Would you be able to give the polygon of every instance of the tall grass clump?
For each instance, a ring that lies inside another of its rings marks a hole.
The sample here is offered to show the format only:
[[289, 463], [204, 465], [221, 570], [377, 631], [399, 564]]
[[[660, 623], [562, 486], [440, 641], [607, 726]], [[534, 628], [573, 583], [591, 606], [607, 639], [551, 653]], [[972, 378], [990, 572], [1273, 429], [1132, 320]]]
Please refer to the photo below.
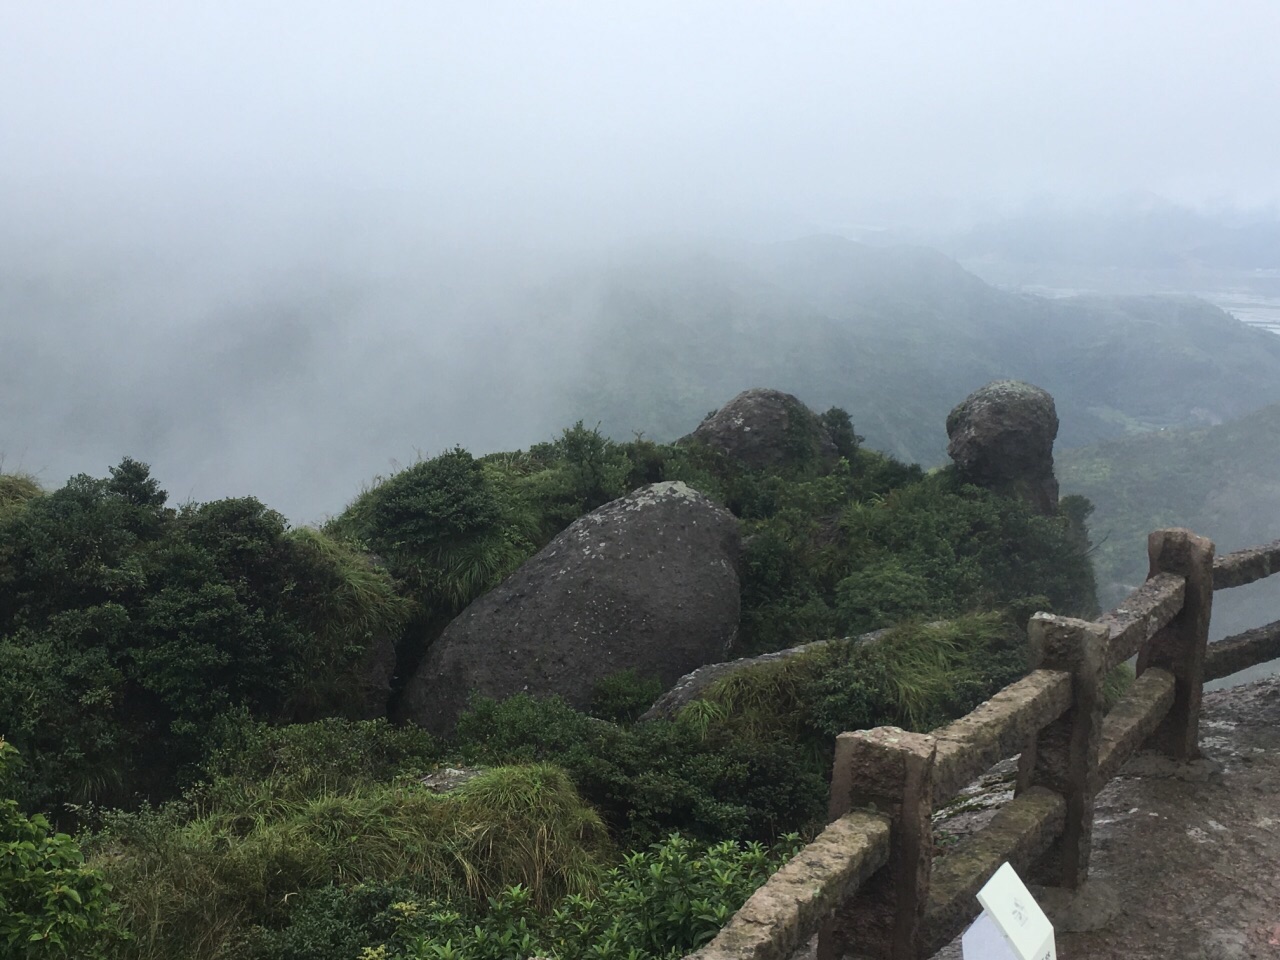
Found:
[[292, 545], [304, 574], [300, 576], [294, 600], [312, 636], [312, 642], [302, 646], [297, 671], [298, 682], [291, 687], [288, 708], [290, 715], [303, 719], [335, 713], [349, 714], [363, 711], [366, 698], [375, 692], [366, 690], [369, 660], [385, 648], [389, 657], [416, 608], [413, 600], [401, 594], [392, 575], [364, 551], [315, 529], [303, 527], [288, 531], [284, 537]]
[[591, 888], [611, 848], [605, 830], [595, 812], [582, 803], [564, 772], [547, 764], [493, 769], [442, 795], [411, 779], [301, 796], [277, 792], [269, 782], [238, 797], [236, 807], [202, 810], [179, 804], [140, 813], [107, 815], [102, 829], [89, 839], [90, 862], [115, 885], [131, 940], [125, 955], [140, 960], [181, 957], [203, 960], [214, 957], [246, 929], [283, 924], [292, 898], [329, 886], [400, 883], [421, 897], [453, 897], [482, 902], [517, 884], [540, 906]]
[[0, 509], [22, 504], [36, 497], [43, 495], [44, 491], [33, 476], [23, 473], [6, 473], [0, 472]]
[[818, 754], [823, 760], [833, 738], [840, 732], [890, 724], [923, 732], [965, 713], [1026, 671], [1026, 640], [1008, 617], [988, 612], [935, 623], [908, 622], [887, 631], [871, 642], [849, 639], [819, 645], [809, 651], [737, 671], [711, 685], [701, 699], [717, 709], [691, 704], [684, 709], [689, 715], [712, 716], [711, 725], [726, 727], [750, 738], [783, 737], [821, 749]]

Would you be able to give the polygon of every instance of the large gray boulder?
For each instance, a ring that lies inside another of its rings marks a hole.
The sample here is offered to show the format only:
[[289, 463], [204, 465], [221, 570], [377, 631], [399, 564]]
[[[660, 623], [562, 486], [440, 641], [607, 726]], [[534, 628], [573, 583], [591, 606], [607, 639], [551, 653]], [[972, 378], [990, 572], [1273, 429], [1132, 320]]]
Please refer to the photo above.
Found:
[[752, 469], [761, 469], [812, 464], [829, 467], [839, 459], [836, 446], [819, 417], [793, 395], [770, 389], [755, 388], [740, 393], [722, 408], [708, 416], [689, 437], [721, 451], [727, 456]]
[[441, 736], [450, 733], [473, 692], [498, 699], [525, 691], [536, 696], [559, 694], [576, 706], [586, 706], [600, 679], [629, 668], [671, 684], [696, 667], [724, 659], [736, 635], [740, 609], [740, 588], [737, 570], [740, 542], [737, 518], [681, 482], [666, 482], [646, 486], [579, 519], [496, 588], [475, 601], [445, 629], [405, 688], [400, 715]]
[[1053, 447], [1059, 425], [1053, 397], [1042, 389], [1021, 381], [1001, 380], [991, 382], [973, 393], [951, 411], [946, 422], [949, 440], [948, 451], [962, 479], [1003, 494], [1022, 498], [1041, 514], [1056, 514], [1059, 488], [1054, 474]]

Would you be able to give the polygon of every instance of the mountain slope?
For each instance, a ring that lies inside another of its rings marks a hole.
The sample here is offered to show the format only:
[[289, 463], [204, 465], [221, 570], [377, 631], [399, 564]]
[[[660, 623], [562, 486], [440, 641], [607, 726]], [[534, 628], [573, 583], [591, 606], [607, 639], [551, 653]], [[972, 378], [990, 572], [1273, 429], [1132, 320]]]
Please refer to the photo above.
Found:
[[[1090, 498], [1097, 508], [1091, 522], [1095, 544], [1101, 541], [1094, 559], [1104, 606], [1115, 602], [1146, 574], [1145, 537], [1151, 529], [1181, 525], [1213, 539], [1220, 554], [1280, 537], [1280, 405], [1272, 405], [1236, 420], [1203, 430], [1172, 430], [1060, 452], [1056, 462], [1063, 493], [1080, 493]], [[1280, 582], [1275, 579], [1215, 595], [1214, 630], [1218, 636], [1280, 618]]]
[[1190, 297], [1085, 297], [1051, 300], [993, 289], [939, 253], [919, 248], [877, 248], [826, 237], [712, 255], [631, 262], [597, 274], [589, 291], [566, 291], [566, 307], [578, 319], [576, 353], [582, 364], [577, 384], [567, 388], [565, 401], [576, 416], [598, 416], [608, 432], [625, 437], [637, 429], [663, 439], [689, 431], [707, 411], [746, 387], [765, 385], [795, 393], [813, 407], [843, 406], [872, 446], [908, 460], [932, 464], [945, 460], [944, 415], [964, 396], [990, 379], [1009, 377], [1035, 382], [1055, 395], [1062, 424], [1060, 445], [1071, 446], [1179, 424], [1218, 423], [1280, 399], [1280, 338], [1250, 329], [1208, 304]]

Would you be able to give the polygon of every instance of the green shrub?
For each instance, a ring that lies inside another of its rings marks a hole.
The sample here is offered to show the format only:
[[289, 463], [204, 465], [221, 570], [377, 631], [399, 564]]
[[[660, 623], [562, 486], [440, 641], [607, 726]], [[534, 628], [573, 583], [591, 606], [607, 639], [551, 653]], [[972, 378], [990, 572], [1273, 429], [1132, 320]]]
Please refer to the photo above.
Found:
[[500, 702], [479, 698], [460, 719], [452, 748], [468, 761], [490, 763], [555, 761], [569, 772], [582, 796], [596, 808], [620, 842], [633, 847], [653, 842], [676, 830], [706, 841], [733, 838], [765, 840], [815, 822], [825, 807], [827, 770], [816, 768], [801, 746], [782, 740], [750, 740], [720, 730], [711, 735], [693, 723], [659, 719], [625, 728], [580, 714], [558, 698], [538, 699], [519, 695]]
[[295, 670], [296, 680], [290, 684], [284, 712], [295, 720], [330, 715], [356, 716], [368, 712], [364, 675], [369, 652], [388, 644], [394, 648], [415, 611], [415, 603], [400, 593], [391, 575], [363, 551], [305, 526], [288, 532], [285, 538], [294, 546], [295, 583], [287, 601], [310, 634], [310, 642], [302, 646]]
[[[0, 957], [31, 960], [104, 957], [123, 936], [116, 919], [117, 909], [109, 899], [111, 888], [100, 871], [86, 867], [79, 847], [70, 835], [54, 832], [43, 815], [25, 816], [14, 799], [0, 799]], [[7, 786], [11, 765], [18, 751], [0, 738], [0, 788]]]
[[224, 946], [217, 960], [353, 960], [366, 954], [369, 943], [386, 943], [395, 937], [420, 894], [410, 887], [396, 884], [361, 883], [345, 887], [331, 885], [301, 892], [292, 901], [285, 920], [279, 927], [251, 926], [239, 931]]
[[0, 511], [0, 693], [0, 729], [24, 751], [20, 800], [31, 807], [57, 807], [66, 802], [136, 803], [139, 796], [160, 799], [174, 795], [179, 781], [200, 762], [210, 731], [229, 710], [277, 720], [325, 712], [356, 713], [368, 708], [361, 672], [370, 651], [400, 632], [410, 605], [397, 594], [391, 577], [357, 552], [311, 531], [289, 533], [283, 517], [250, 497], [171, 509], [145, 465], [126, 458], [106, 479], [73, 477], [63, 488], [28, 500], [21, 509]]
[[340, 793], [405, 777], [417, 777], [435, 769], [441, 756], [441, 746], [429, 733], [413, 725], [394, 726], [384, 719], [363, 721], [329, 718], [308, 723], [277, 726], [253, 720], [243, 713], [226, 717], [216, 728], [209, 757], [201, 766], [202, 780], [187, 795], [203, 809], [232, 810], [239, 808], [244, 796], [258, 793], [267, 785], [273, 797], [293, 801], [328, 793]]
[[394, 904], [402, 919], [391, 941], [370, 948], [363, 956], [400, 960], [504, 960], [534, 956], [572, 960], [652, 960], [682, 957], [709, 941], [752, 892], [799, 848], [794, 835], [769, 851], [758, 844], [740, 845], [731, 841], [703, 847], [675, 835], [645, 851], [630, 854], [589, 894], [567, 896], [549, 911], [538, 910], [524, 887], [510, 887], [490, 899], [483, 908], [441, 900]]
[[326, 532], [341, 539], [349, 539], [382, 556], [427, 612], [451, 617], [481, 593], [493, 586], [536, 550], [540, 537], [539, 520], [509, 487], [501, 470], [491, 469], [459, 448], [420, 462], [375, 484], [325, 527]]
[[36, 479], [31, 475], [23, 473], [0, 473], [0, 509], [17, 506], [43, 494], [43, 490]]
[[666, 689], [661, 679], [655, 676], [642, 678], [635, 669], [628, 669], [605, 678], [596, 685], [588, 712], [593, 717], [615, 723], [632, 723], [650, 708]]

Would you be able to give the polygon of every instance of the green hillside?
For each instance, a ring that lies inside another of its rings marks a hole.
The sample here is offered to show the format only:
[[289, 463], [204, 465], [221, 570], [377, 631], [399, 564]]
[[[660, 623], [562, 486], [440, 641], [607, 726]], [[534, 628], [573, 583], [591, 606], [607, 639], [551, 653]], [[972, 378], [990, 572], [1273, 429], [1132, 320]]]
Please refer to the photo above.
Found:
[[[1280, 405], [1272, 405], [1236, 420], [1203, 430], [1168, 430], [1059, 453], [1056, 465], [1063, 492], [1084, 494], [1097, 508], [1091, 522], [1099, 584], [1104, 605], [1118, 600], [1126, 589], [1141, 581], [1146, 571], [1145, 536], [1151, 529], [1182, 525], [1213, 539], [1220, 553], [1280, 538]], [[1280, 617], [1280, 590], [1268, 581], [1215, 596], [1215, 634], [1247, 628]]]
[[1205, 425], [1236, 417], [1280, 398], [1280, 339], [1242, 325], [1213, 306], [1190, 297], [1085, 297], [1051, 300], [994, 289], [936, 251], [910, 247], [876, 248], [836, 238], [822, 237], [726, 252], [624, 258], [563, 286], [546, 315], [572, 317], [572, 322], [549, 319], [539, 334], [564, 346], [567, 362], [559, 389], [566, 417], [597, 416], [608, 434], [625, 439], [639, 429], [660, 440], [688, 433], [707, 411], [742, 389], [765, 384], [793, 393], [818, 410], [834, 404], [850, 411], [869, 445], [908, 461], [930, 464], [945, 462], [944, 418], [957, 399], [992, 379], [1010, 377], [1036, 383], [1054, 394], [1062, 424], [1059, 446], [1076, 446], [1177, 425]]

